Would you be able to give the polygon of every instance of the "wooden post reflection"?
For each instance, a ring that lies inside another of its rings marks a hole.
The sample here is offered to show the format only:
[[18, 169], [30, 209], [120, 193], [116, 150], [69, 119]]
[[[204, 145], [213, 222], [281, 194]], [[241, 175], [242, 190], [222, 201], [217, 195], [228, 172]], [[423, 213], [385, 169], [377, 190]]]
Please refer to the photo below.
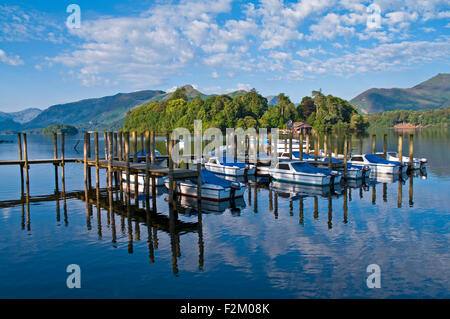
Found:
[[399, 178], [398, 185], [398, 203], [397, 201], [398, 208], [401, 208], [402, 206], [402, 184], [400, 179]]
[[304, 206], [303, 197], [299, 199], [299, 223], [303, 225], [304, 223]]
[[328, 225], [328, 229], [332, 229], [332, 200], [331, 193], [328, 197], [328, 223], [327, 223]]
[[275, 205], [274, 213], [275, 219], [278, 219], [278, 196], [277, 192], [274, 192], [274, 207]]
[[409, 206], [412, 207], [414, 206], [413, 195], [413, 175], [411, 174], [409, 181]]
[[289, 215], [292, 216], [293, 216], [293, 202], [291, 198], [289, 201]]
[[372, 188], [372, 204], [375, 205], [376, 203], [376, 185], [373, 185]]
[[318, 206], [318, 197], [316, 196], [314, 196], [314, 219], [317, 219], [319, 217]]
[[269, 210], [272, 211], [273, 209], [273, 193], [271, 188], [269, 188]]
[[198, 265], [199, 270], [203, 270], [204, 262], [204, 245], [203, 236], [202, 217], [202, 213], [200, 209], [198, 212], [198, 237], [199, 257], [199, 267]]
[[343, 211], [344, 215], [343, 216], [343, 222], [346, 223], [348, 222], [347, 215], [348, 217], [348, 210], [347, 193], [350, 189], [345, 186], [344, 189], [343, 206]]
[[63, 208], [64, 214], [64, 218], [65, 226], [69, 225], [68, 224], [67, 204], [66, 200], [66, 196], [65, 175], [65, 134], [63, 131], [61, 134], [61, 167], [62, 187]]
[[258, 191], [257, 190], [257, 184], [255, 184], [254, 187], [254, 202], [253, 206], [254, 210], [254, 214], [255, 213], [259, 212], [257, 210], [258, 205], [257, 196]]
[[383, 201], [386, 202], [387, 202], [387, 183], [383, 183]]

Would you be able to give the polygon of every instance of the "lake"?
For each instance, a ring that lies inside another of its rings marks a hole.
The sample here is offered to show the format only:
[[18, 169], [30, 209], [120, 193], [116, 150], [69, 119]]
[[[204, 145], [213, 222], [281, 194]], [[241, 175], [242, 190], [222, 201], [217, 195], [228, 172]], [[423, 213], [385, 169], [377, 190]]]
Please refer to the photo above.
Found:
[[[66, 163], [66, 194], [55, 196], [54, 165], [32, 165], [30, 171], [30, 207], [21, 200], [20, 170], [18, 166], [0, 166], [0, 298], [450, 298], [450, 292], [450, 233], [449, 191], [450, 187], [450, 137], [448, 129], [425, 129], [414, 134], [414, 156], [428, 158], [427, 171], [402, 178], [371, 179], [363, 183], [352, 183], [330, 192], [320, 192], [303, 187], [269, 182], [267, 178], [250, 178], [244, 198], [233, 203], [205, 206], [200, 218], [195, 209], [195, 200], [179, 199], [179, 223], [175, 229], [168, 226], [168, 205], [165, 189], [157, 190], [158, 217], [147, 219], [146, 214], [134, 207], [127, 208], [114, 203], [114, 212], [109, 212], [108, 193], [103, 189], [97, 202], [95, 190], [89, 193], [90, 201], [84, 201], [83, 164]], [[40, 135], [28, 135], [29, 159], [53, 158], [53, 138]], [[17, 136], [1, 134], [0, 139], [13, 142], [0, 144], [0, 160], [18, 159]], [[82, 135], [66, 136], [66, 157], [82, 157]], [[365, 283], [369, 273], [365, 270], [369, 264], [378, 264], [381, 270], [381, 288], [369, 289]], [[72, 263], [81, 267], [81, 289], [68, 289], [66, 283], [69, 273], [65, 270]], [[377, 151], [382, 151], [382, 134], [388, 133], [388, 150], [397, 150], [397, 132], [379, 130], [377, 134]], [[369, 136], [363, 139], [363, 152], [370, 152], [372, 142]], [[404, 135], [404, 155], [408, 154], [408, 137]], [[102, 169], [100, 185], [105, 188], [105, 173]], [[359, 150], [359, 142], [354, 138], [353, 151]], [[115, 191], [112, 198], [121, 199]], [[74, 148], [78, 141], [78, 153]], [[61, 180], [57, 188], [61, 191]]]

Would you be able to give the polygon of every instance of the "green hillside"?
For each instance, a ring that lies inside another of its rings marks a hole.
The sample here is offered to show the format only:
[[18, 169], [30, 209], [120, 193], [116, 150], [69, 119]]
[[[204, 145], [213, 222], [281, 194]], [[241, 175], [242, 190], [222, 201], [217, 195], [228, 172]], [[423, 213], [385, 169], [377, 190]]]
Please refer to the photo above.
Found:
[[43, 111], [35, 118], [31, 121], [23, 125], [24, 129], [42, 128], [54, 124], [58, 124], [69, 123], [81, 129], [98, 129], [114, 127], [117, 123], [121, 123], [125, 117], [126, 112], [139, 105], [146, 103], [154, 97], [165, 93], [164, 91], [148, 90], [129, 93], [120, 93], [113, 96], [83, 100], [71, 103], [55, 105], [50, 107]]
[[450, 74], [440, 73], [434, 77], [411, 88], [403, 89], [399, 88], [383, 89], [371, 88], [349, 101], [364, 113], [373, 113], [400, 109], [409, 110], [425, 110], [429, 109], [442, 108], [450, 106]]

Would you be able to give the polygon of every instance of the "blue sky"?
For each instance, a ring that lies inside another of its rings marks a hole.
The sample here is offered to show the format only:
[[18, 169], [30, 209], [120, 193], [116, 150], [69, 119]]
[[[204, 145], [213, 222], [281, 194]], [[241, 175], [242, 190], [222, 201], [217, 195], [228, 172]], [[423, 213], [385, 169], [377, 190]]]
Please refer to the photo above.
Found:
[[[313, 90], [321, 88], [324, 92], [350, 99], [370, 87], [410, 87], [437, 74], [450, 72], [450, 5], [448, 0], [406, 1], [311, 0], [285, 1], [280, 0], [246, 1], [219, 0], [211, 1], [190, 0], [178, 1], [56, 1], [42, 0], [38, 1], [1, 1], [0, 9], [0, 111], [16, 111], [29, 107], [45, 108], [54, 104], [145, 89], [173, 90], [177, 85], [192, 84], [204, 93], [224, 93], [239, 89], [255, 88], [265, 96], [286, 92], [296, 103]], [[79, 5], [81, 12], [80, 28], [68, 28], [66, 7], [72, 3]]]

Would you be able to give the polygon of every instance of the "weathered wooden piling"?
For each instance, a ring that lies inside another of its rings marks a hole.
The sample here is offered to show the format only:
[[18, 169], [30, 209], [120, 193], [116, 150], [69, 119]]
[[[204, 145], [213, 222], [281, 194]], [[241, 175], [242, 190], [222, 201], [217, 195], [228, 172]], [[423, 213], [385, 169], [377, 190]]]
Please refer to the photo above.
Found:
[[[151, 165], [154, 166], [155, 164], [155, 150], [156, 146], [155, 139], [155, 132], [153, 131], [151, 131], [150, 136], [150, 155]], [[155, 176], [152, 175], [151, 177], [152, 183], [152, 207], [154, 212], [156, 212], [156, 180]]]
[[[409, 137], [409, 164], [411, 169], [413, 169], [413, 164], [414, 148], [414, 144], [413, 140], [414, 138], [413, 134], [410, 134]], [[411, 178], [412, 180], [412, 177]]]
[[98, 136], [98, 132], [95, 132], [94, 135], [94, 147], [95, 159], [96, 177], [96, 188], [98, 192], [100, 187], [99, 168], [99, 151]]
[[[19, 160], [22, 161], [23, 159], [22, 144], [22, 140], [21, 133], [18, 133], [18, 146]], [[24, 191], [24, 178], [23, 165], [22, 162], [19, 166], [20, 170], [21, 182], [21, 192], [23, 195]], [[57, 177], [55, 177], [56, 179], [56, 184], [57, 182]], [[56, 188], [57, 190], [57, 185]]]
[[[57, 133], [55, 133], [53, 134], [54, 150], [54, 159], [56, 160], [58, 159], [58, 155], [57, 138]], [[59, 190], [58, 173], [58, 164], [56, 163], [54, 163], [55, 177], [55, 189]]]
[[29, 195], [29, 171], [28, 158], [27, 141], [27, 137], [26, 133], [23, 133], [23, 144], [24, 156], [25, 164], [24, 162], [25, 170], [25, 175], [26, 193], [28, 197]]
[[344, 178], [347, 178], [348, 172], [348, 167], [347, 163], [348, 159], [348, 138], [346, 134], [344, 137]]
[[387, 134], [384, 134], [383, 137], [383, 155], [386, 160], [387, 152]]
[[302, 161], [303, 159], [303, 135], [302, 131], [299, 135], [299, 160]]
[[326, 132], [324, 135], [323, 143], [324, 157], [328, 156], [328, 135]]
[[353, 148], [352, 139], [352, 135], [349, 135], [348, 144], [348, 150], [349, 158], [351, 158], [352, 154], [352, 146]]
[[123, 132], [120, 131], [118, 134], [118, 157], [119, 161], [123, 161], [124, 160], [123, 155]]
[[113, 149], [112, 151], [113, 145], [113, 134], [114, 133], [110, 132], [108, 134], [108, 147], [109, 151], [108, 156], [108, 172], [109, 180], [108, 191], [110, 191], [112, 190], [113, 178], [112, 180], [113, 174], [113, 169], [112, 165], [113, 161]]
[[[326, 155], [324, 156], [328, 155], [328, 169], [331, 170], [332, 168], [332, 155], [331, 144], [329, 148], [328, 146], [328, 153], [323, 154]], [[331, 138], [330, 140], [330, 145], [331, 143]], [[324, 143], [328, 144], [327, 142]]]
[[400, 133], [398, 136], [398, 150], [399, 162], [402, 162], [403, 160], [403, 135]]
[[359, 146], [359, 154], [361, 154], [362, 156], [363, 152], [363, 138], [364, 137], [360, 136], [360, 140], [358, 141], [360, 141]]
[[[149, 197], [150, 177], [149, 169], [150, 165], [150, 134], [147, 130], [145, 133], [145, 160], [146, 164], [145, 171], [145, 183], [144, 183], [146, 202], [146, 209], [149, 205]], [[156, 187], [154, 186], [156, 185], [152, 184], [152, 188]]]
[[306, 133], [306, 154], [308, 154], [309, 156], [310, 150], [310, 134], [308, 133]]
[[[88, 131], [87, 136], [87, 153], [88, 161], [91, 157], [91, 151], [90, 134]], [[87, 178], [88, 176], [88, 186], [90, 190], [92, 186], [91, 168], [88, 164]]]
[[168, 191], [169, 195], [169, 205], [172, 209], [174, 206], [174, 181], [172, 153], [173, 143], [171, 138], [171, 134], [167, 133], [168, 139], [168, 156], [169, 166], [168, 164], [169, 171], [168, 169], [169, 185]]
[[65, 183], [65, 134], [63, 131], [61, 134], [61, 164], [60, 162], [61, 167], [62, 185], [62, 189], [63, 195], [65, 198], [65, 190], [66, 192]]
[[126, 195], [127, 204], [129, 207], [130, 203], [131, 192], [130, 181], [130, 169], [129, 152], [130, 154], [129, 148], [129, 144], [130, 140], [129, 136], [129, 132], [125, 132], [124, 137], [125, 137], [124, 146], [125, 154], [124, 152], [126, 167], [126, 180], [127, 184]]
[[376, 136], [374, 133], [372, 136], [372, 154], [375, 154], [376, 152]]
[[338, 137], [336, 134], [334, 137], [334, 155], [337, 159], [338, 155]]
[[290, 132], [289, 137], [289, 159], [292, 160], [292, 139], [293, 135], [292, 137], [292, 132]]
[[[84, 155], [83, 159], [84, 167], [84, 178], [85, 188], [87, 189], [88, 178], [87, 175], [88, 166], [87, 149], [87, 133], [84, 133], [84, 140], [83, 149]], [[107, 155], [106, 153], [105, 156]]]
[[314, 160], [317, 160], [318, 159], [319, 149], [319, 138], [317, 134], [314, 137]]

